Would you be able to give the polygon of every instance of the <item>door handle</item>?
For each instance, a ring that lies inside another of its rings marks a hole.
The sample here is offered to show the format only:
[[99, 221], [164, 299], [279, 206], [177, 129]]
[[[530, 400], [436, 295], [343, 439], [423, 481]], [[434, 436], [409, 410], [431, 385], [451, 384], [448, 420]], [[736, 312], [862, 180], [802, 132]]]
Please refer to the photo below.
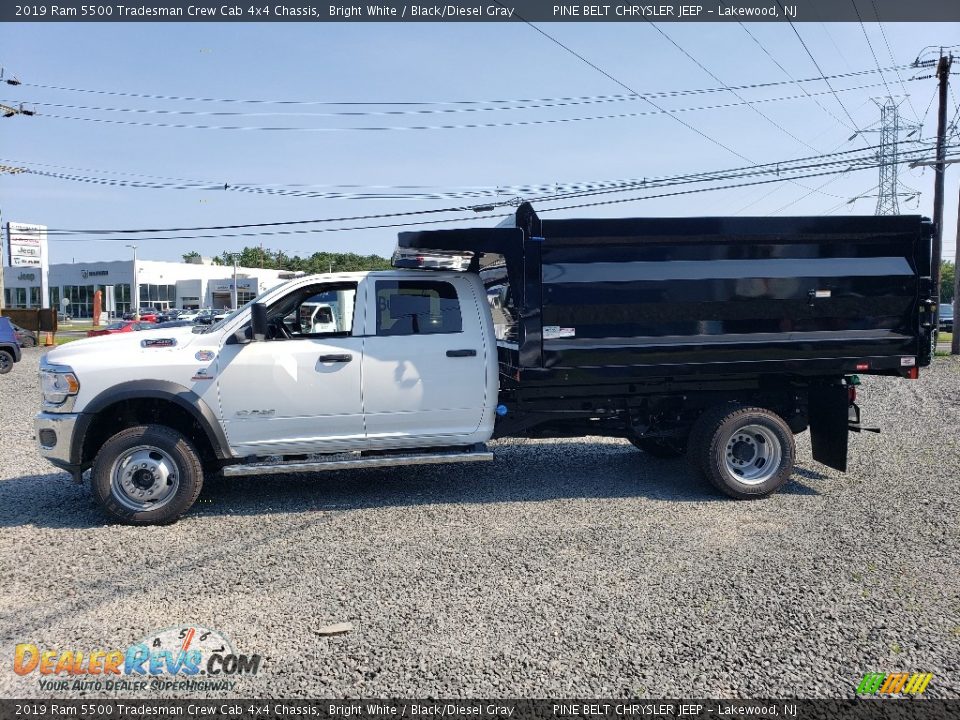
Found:
[[446, 356], [454, 358], [457, 357], [474, 357], [477, 355], [477, 351], [474, 349], [459, 349], [455, 350], [446, 350]]
[[331, 354], [329, 355], [322, 355], [318, 358], [318, 362], [323, 363], [343, 363], [350, 362], [353, 357], [351, 354]]

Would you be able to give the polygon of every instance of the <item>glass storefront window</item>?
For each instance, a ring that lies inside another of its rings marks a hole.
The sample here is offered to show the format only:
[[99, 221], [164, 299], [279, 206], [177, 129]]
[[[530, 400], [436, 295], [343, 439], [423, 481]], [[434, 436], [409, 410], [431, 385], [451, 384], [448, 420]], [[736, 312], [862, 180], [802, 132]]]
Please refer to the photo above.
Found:
[[118, 315], [131, 311], [131, 291], [130, 284], [126, 283], [124, 284], [116, 284], [114, 287], [114, 299], [116, 311]]
[[41, 305], [41, 287], [29, 287], [30, 295], [30, 300], [29, 304], [31, 308], [39, 308]]
[[93, 304], [93, 297], [96, 286], [90, 285], [74, 285], [63, 287], [63, 295], [70, 303], [67, 309], [68, 314], [75, 318], [88, 318], [92, 317]]
[[167, 285], [141, 284], [139, 287], [139, 304], [141, 308], [156, 307], [164, 309], [175, 306], [176, 300], [176, 285]]

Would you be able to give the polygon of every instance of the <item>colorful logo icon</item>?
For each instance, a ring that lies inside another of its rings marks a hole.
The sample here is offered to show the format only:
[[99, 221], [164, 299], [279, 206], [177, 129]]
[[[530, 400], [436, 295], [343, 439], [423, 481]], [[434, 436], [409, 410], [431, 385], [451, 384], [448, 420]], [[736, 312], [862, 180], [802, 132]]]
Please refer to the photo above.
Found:
[[923, 693], [933, 678], [932, 673], [901, 673], [866, 673], [856, 690], [857, 695], [918, 695]]

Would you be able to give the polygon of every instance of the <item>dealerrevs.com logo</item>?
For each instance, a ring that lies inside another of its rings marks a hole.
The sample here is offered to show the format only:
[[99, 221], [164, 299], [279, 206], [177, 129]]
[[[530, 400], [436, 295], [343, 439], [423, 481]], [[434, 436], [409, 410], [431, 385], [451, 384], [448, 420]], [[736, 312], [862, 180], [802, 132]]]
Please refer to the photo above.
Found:
[[39, 688], [46, 691], [177, 690], [217, 691], [234, 689], [237, 676], [257, 675], [263, 659], [259, 654], [238, 654], [225, 634], [199, 626], [181, 626], [155, 631], [124, 649], [43, 649], [33, 643], [19, 643], [15, 647], [13, 668], [15, 673], [22, 676], [39, 675]]

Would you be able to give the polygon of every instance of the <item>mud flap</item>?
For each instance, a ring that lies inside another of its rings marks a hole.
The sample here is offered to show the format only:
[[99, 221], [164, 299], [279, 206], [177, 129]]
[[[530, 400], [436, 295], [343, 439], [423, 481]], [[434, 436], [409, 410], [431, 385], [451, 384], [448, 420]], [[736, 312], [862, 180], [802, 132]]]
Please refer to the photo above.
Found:
[[827, 466], [843, 472], [847, 470], [848, 434], [848, 418], [849, 398], [847, 386], [839, 385], [812, 387], [809, 396], [809, 419], [813, 459]]

